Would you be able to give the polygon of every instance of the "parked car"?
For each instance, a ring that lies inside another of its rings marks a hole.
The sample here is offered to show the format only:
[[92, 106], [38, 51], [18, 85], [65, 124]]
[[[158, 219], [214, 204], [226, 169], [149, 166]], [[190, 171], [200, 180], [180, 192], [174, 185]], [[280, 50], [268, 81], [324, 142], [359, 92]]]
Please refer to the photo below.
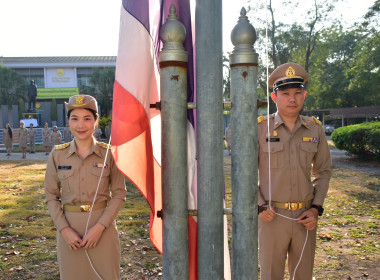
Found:
[[331, 135], [335, 128], [333, 127], [335, 126], [328, 125], [324, 125], [323, 127], [326, 135]]

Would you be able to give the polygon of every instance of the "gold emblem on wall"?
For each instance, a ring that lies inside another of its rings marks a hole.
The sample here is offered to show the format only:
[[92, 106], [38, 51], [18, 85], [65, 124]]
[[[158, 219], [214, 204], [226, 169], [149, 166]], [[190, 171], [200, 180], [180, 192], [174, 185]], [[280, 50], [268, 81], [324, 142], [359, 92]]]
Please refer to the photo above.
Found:
[[64, 71], [62, 68], [58, 68], [56, 73], [57, 73], [58, 76], [63, 76], [65, 72]]
[[41, 108], [41, 104], [40, 103], [36, 103], [36, 107], [35, 105], [36, 109], [40, 109]]

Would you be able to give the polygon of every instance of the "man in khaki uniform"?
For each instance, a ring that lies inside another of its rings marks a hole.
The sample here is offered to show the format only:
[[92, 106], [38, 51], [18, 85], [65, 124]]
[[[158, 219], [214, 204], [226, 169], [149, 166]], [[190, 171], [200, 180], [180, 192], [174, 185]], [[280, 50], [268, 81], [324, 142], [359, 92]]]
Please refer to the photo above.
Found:
[[[329, 187], [331, 160], [328, 144], [321, 124], [316, 118], [299, 115], [304, 103], [305, 95], [304, 84], [308, 78], [307, 72], [300, 66], [294, 63], [287, 63], [278, 67], [271, 75], [269, 79], [269, 84], [274, 90], [271, 96], [277, 107], [277, 112], [269, 117], [258, 117], [259, 172], [259, 191], [258, 195], [259, 215], [259, 233], [260, 271], [262, 280], [276, 280], [283, 279], [286, 259], [288, 257], [288, 268], [291, 280], [295, 271], [294, 279], [303, 280], [311, 280], [313, 268], [316, 239], [316, 231], [318, 218], [323, 212], [322, 206]], [[296, 266], [301, 258], [300, 265]], [[307, 241], [303, 249], [307, 235]], [[312, 174], [314, 179], [310, 180]]]

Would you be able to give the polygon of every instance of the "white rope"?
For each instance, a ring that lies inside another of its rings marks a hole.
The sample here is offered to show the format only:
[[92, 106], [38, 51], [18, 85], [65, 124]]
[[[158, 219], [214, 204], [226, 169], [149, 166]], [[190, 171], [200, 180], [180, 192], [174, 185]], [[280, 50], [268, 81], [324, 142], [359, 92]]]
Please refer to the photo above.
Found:
[[[268, 159], [268, 177], [269, 175], [268, 182], [269, 191], [268, 206], [272, 210], [272, 201], [271, 170], [271, 158], [270, 139], [271, 137], [269, 123], [270, 107], [269, 78], [269, 59], [268, 48], [269, 50], [268, 43], [269, 40], [268, 35], [268, 8], [266, 8], [266, 30], [265, 28], [266, 36], [265, 44], [266, 70], [266, 75], [267, 89], [266, 87], [267, 95], [267, 137]], [[294, 270], [292, 279], [294, 280], [296, 272], [301, 261], [303, 256], [304, 250], [306, 246], [309, 232], [306, 229], [306, 236], [305, 240], [300, 256], [299, 260]], [[281, 214], [277, 213], [275, 214], [277, 215], [293, 221], [298, 221], [298, 219], [291, 218]], [[268, 0], [266, 0], [266, 7], [270, 6], [269, 5]]]
[[[92, 203], [87, 221], [86, 225], [85, 232], [84, 236], [86, 236], [88, 229], [89, 223], [92, 213], [94, 204], [95, 204], [96, 199], [100, 185], [100, 182], [102, 178], [105, 166], [106, 166], [106, 162], [108, 155], [108, 150], [109, 152], [108, 146], [106, 152], [106, 153], [102, 168], [99, 180], [97, 186], [97, 187]], [[101, 280], [103, 280], [96, 270], [92, 262], [87, 249], [85, 249], [85, 252], [90, 265], [97, 277]], [[111, 139], [111, 135], [108, 144], [109, 145], [110, 145]]]

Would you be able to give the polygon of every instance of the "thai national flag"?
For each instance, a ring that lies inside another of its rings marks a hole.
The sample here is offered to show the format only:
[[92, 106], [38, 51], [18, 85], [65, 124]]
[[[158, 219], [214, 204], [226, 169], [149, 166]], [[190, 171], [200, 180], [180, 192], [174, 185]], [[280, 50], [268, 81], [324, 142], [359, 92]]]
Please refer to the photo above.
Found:
[[[112, 153], [118, 167], [140, 190], [151, 207], [150, 230], [150, 237], [155, 247], [162, 253], [162, 219], [157, 217], [157, 211], [162, 210], [161, 159], [161, 126], [160, 111], [150, 107], [150, 105], [160, 101], [159, 69], [158, 54], [162, 47], [159, 37], [160, 28], [166, 20], [169, 13], [170, 6], [174, 4], [179, 19], [186, 28], [186, 37], [183, 48], [189, 53], [188, 68], [188, 102], [196, 102], [194, 79], [195, 61], [195, 25], [195, 0], [123, 0], [121, 9], [119, 43], [113, 101], [112, 130]], [[196, 157], [195, 130], [195, 110], [188, 110], [188, 177], [189, 181], [188, 204], [188, 209], [197, 209]], [[198, 279], [197, 262], [197, 225], [196, 218], [189, 216], [189, 279]]]

